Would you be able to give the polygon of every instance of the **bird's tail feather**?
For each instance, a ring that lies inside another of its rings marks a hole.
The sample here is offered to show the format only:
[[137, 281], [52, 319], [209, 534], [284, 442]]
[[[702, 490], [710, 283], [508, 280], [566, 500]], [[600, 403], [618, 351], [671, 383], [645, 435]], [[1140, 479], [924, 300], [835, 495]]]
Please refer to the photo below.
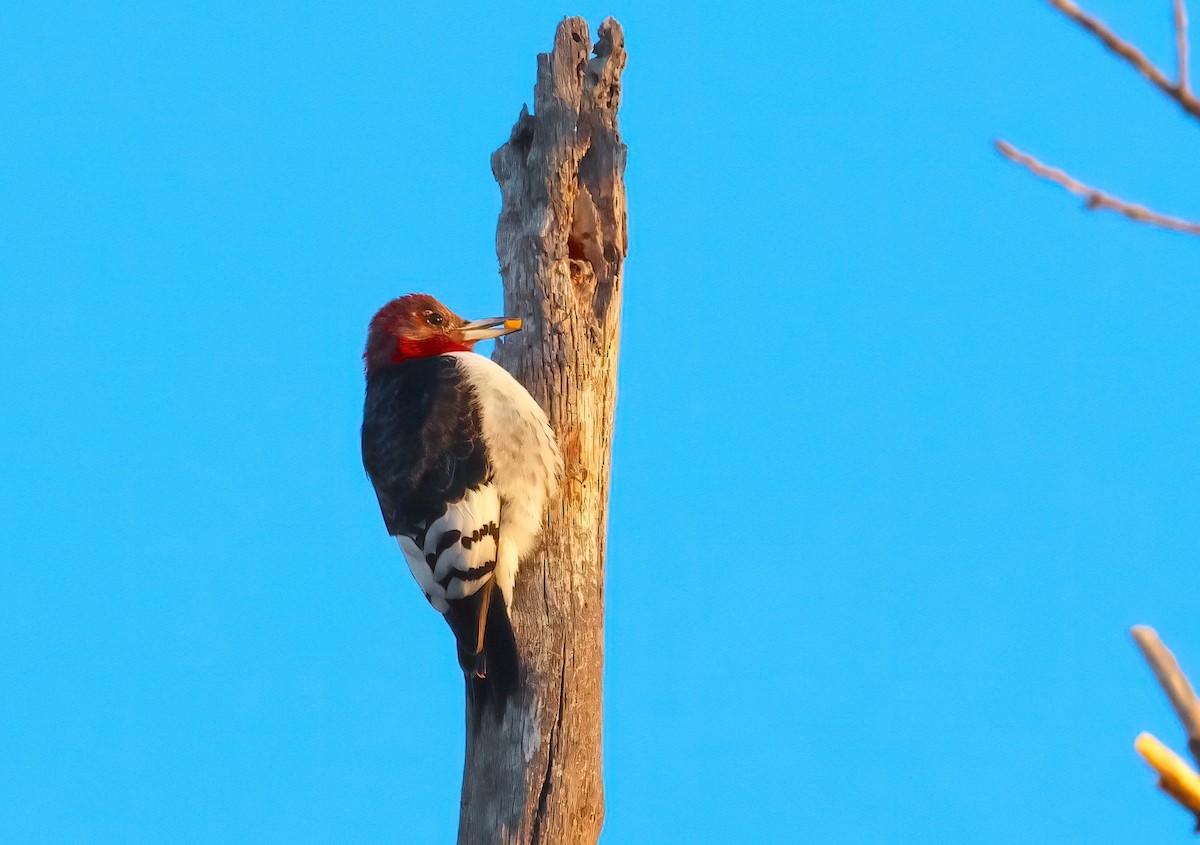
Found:
[[466, 598], [451, 602], [446, 618], [456, 637], [458, 660], [465, 676], [470, 711], [477, 719], [490, 704], [498, 714], [502, 713], [517, 688], [519, 679], [519, 658], [514, 635], [503, 597], [498, 589], [487, 604], [481, 650], [476, 650], [480, 640], [478, 627], [487, 587]]

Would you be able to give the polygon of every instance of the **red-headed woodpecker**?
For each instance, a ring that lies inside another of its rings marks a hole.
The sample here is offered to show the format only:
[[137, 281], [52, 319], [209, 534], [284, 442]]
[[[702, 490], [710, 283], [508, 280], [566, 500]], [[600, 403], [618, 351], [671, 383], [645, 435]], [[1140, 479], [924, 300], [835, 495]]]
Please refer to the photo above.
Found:
[[522, 321], [504, 318], [465, 321], [429, 295], [411, 294], [389, 302], [371, 319], [364, 356], [367, 382], [362, 433], [363, 462], [378, 498], [386, 528], [398, 542], [414, 578], [433, 607], [445, 616], [456, 638], [459, 661], [469, 680], [486, 677], [511, 689], [516, 674], [516, 650], [507, 616], [519, 563], [535, 546], [548, 500], [556, 489], [562, 465], [555, 439], [544, 412], [524, 388], [502, 367], [471, 350], [476, 342], [518, 331]]

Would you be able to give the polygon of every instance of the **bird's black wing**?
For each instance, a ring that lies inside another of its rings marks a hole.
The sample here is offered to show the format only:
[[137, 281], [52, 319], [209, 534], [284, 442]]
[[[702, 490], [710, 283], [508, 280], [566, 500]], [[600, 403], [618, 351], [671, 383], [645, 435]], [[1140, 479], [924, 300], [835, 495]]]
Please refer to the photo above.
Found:
[[452, 357], [438, 356], [407, 361], [369, 376], [362, 432], [363, 464], [373, 484], [389, 534], [399, 537], [412, 573], [435, 608], [443, 613], [457, 640], [459, 662], [466, 675], [474, 711], [480, 714], [489, 701], [500, 708], [515, 689], [519, 662], [505, 603], [498, 590], [490, 602], [499, 541], [499, 504], [493, 486], [479, 411], [472, 390]]
[[460, 500], [466, 492], [486, 482], [490, 475], [479, 412], [470, 390], [453, 359], [444, 355], [407, 361], [371, 375], [368, 380], [362, 432], [363, 463], [375, 489], [389, 534], [417, 535], [445, 512], [448, 503]]

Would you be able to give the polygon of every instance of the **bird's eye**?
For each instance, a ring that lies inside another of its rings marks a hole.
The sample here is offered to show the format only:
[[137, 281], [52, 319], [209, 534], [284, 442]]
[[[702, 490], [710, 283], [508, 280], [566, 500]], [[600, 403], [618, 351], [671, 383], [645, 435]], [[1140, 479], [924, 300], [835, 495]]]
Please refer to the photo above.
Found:
[[429, 311], [425, 314], [428, 324], [435, 326], [442, 326], [444, 321], [442, 315], [436, 312]]

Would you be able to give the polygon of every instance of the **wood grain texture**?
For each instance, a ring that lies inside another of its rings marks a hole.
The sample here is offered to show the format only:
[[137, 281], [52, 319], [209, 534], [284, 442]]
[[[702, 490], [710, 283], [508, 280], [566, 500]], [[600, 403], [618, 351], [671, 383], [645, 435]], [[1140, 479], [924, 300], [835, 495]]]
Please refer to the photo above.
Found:
[[539, 55], [533, 114], [523, 108], [508, 142], [493, 154], [491, 165], [503, 195], [496, 244], [505, 289], [505, 313], [523, 318], [525, 328], [497, 348], [495, 359], [519, 379], [547, 412], [563, 453], [565, 469], [560, 495], [550, 509], [540, 553], [521, 565], [511, 614], [522, 663], [521, 689], [502, 715], [468, 712], [466, 755], [458, 842], [462, 845], [594, 845], [603, 825], [604, 803], [601, 763], [604, 559], [619, 337], [623, 259], [628, 251], [624, 175], [626, 152], [616, 125], [625, 55], [622, 27], [612, 18], [601, 23], [593, 57], [589, 26], [579, 17], [561, 21], [551, 53]]

